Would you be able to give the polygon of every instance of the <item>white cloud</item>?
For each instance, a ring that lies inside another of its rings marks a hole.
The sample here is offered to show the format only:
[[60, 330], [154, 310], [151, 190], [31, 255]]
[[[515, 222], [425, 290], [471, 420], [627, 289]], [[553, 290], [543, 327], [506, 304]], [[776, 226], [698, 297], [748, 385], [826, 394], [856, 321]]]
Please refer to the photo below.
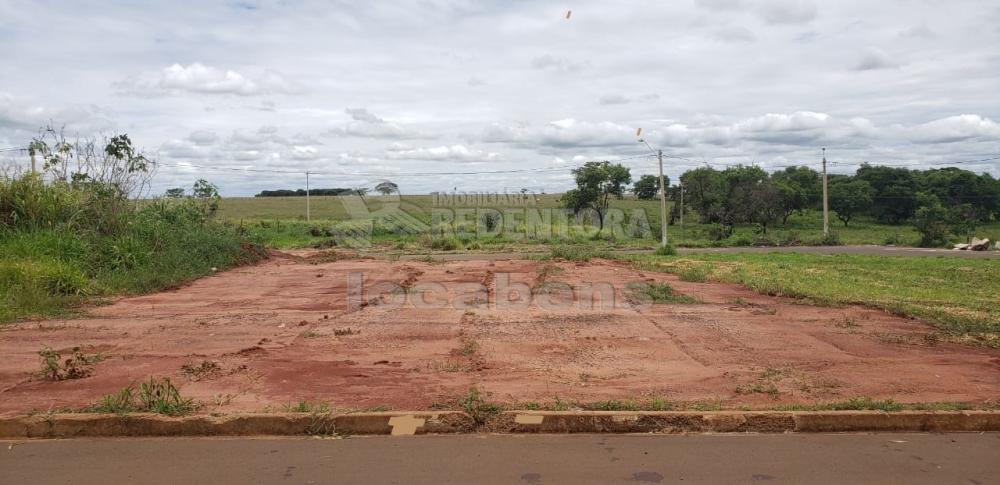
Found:
[[173, 64], [161, 70], [159, 74], [133, 77], [116, 85], [123, 94], [146, 95], [176, 95], [184, 93], [195, 93], [200, 94], [250, 96], [274, 94], [301, 94], [302, 88], [279, 73], [269, 69], [263, 70], [254, 75], [245, 75], [233, 70], [216, 68], [199, 63], [194, 63], [189, 65]]
[[952, 143], [976, 139], [996, 141], [1000, 141], [1000, 124], [990, 119], [977, 115], [965, 114], [940, 119], [910, 127], [897, 127], [903, 136], [916, 143]]
[[371, 123], [382, 123], [385, 121], [364, 108], [360, 108], [354, 109], [349, 108], [345, 109], [345, 113], [351, 116], [353, 120], [357, 121], [361, 121]]
[[532, 59], [531, 66], [536, 69], [547, 70], [552, 70], [574, 72], [582, 70], [586, 65], [585, 63], [572, 61], [563, 57], [559, 57], [549, 54], [545, 54]]
[[408, 159], [443, 161], [466, 162], [493, 162], [501, 159], [500, 153], [492, 152], [488, 152], [476, 149], [472, 149], [463, 145], [451, 145], [449, 146], [425, 147], [410, 149], [405, 149], [399, 146], [390, 146], [386, 153], [386, 158], [399, 160]]

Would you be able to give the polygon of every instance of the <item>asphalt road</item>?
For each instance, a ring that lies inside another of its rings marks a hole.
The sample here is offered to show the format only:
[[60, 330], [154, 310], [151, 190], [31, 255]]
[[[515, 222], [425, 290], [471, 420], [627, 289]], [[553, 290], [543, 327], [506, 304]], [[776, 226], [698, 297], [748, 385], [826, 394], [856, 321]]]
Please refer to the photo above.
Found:
[[0, 442], [0, 484], [199, 484], [299, 483], [502, 484], [613, 483], [647, 484], [664, 483], [803, 483], [1000, 484], [1000, 433], [968, 434], [806, 434], [772, 435], [483, 435], [350, 438], [346, 439], [274, 438], [248, 439], [94, 439]]
[[[802, 246], [780, 247], [741, 247], [719, 248], [678, 248], [678, 254], [717, 253], [754, 253], [785, 252], [815, 254], [849, 254], [883, 256], [920, 257], [951, 257], [975, 259], [1000, 259], [1000, 251], [961, 251], [942, 249], [864, 245], [854, 246]], [[429, 256], [439, 260], [497, 260], [520, 259], [534, 255], [545, 255], [547, 251], [527, 251], [523, 252], [477, 253], [433, 253]], [[421, 260], [427, 258], [428, 254], [407, 254], [400, 256], [401, 260]], [[621, 250], [615, 252], [621, 254], [650, 254], [653, 250]], [[376, 257], [388, 257], [384, 253], [370, 253]]]

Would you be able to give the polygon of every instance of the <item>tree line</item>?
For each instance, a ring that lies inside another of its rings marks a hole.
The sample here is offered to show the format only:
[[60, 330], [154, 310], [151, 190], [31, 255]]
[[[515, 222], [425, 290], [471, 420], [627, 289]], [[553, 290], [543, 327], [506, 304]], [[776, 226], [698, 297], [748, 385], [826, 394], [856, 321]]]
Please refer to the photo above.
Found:
[[[869, 216], [878, 222], [895, 225], [910, 223], [920, 231], [925, 245], [945, 244], [948, 234], [971, 236], [979, 224], [1000, 219], [1000, 181], [988, 174], [978, 174], [955, 167], [921, 170], [864, 164], [852, 175], [828, 175], [829, 209], [846, 227], [858, 216]], [[822, 175], [808, 166], [794, 166], [770, 173], [759, 166], [738, 165], [720, 170], [707, 166], [685, 171], [680, 178], [680, 186], [669, 187], [669, 179], [665, 177], [669, 198], [674, 201], [671, 224], [679, 214], [681, 185], [684, 191], [683, 210], [694, 212], [702, 224], [716, 224], [731, 230], [735, 224], [758, 224], [764, 233], [774, 224], [786, 222], [791, 215], [822, 207]], [[653, 199], [659, 195], [659, 182], [654, 175], [643, 175], [633, 184], [629, 168], [608, 162], [591, 162], [573, 170], [577, 187], [564, 194], [563, 203], [575, 210], [590, 208], [603, 215], [607, 208], [609, 198], [622, 198], [628, 187], [640, 199]]]

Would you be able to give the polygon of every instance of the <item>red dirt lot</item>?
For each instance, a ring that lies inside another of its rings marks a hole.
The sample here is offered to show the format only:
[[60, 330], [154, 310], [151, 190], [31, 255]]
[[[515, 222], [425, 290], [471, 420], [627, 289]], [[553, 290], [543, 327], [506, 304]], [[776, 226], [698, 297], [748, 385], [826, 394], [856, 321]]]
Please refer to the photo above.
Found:
[[[0, 415], [89, 405], [129, 384], [154, 376], [172, 378], [184, 395], [205, 403], [201, 412], [273, 411], [302, 400], [330, 403], [334, 408], [416, 410], [452, 403], [475, 386], [494, 400], [509, 403], [659, 398], [679, 403], [711, 402], [725, 406], [772, 407], [780, 404], [829, 402], [863, 395], [906, 402], [961, 401], [979, 403], [1000, 399], [1000, 351], [934, 342], [928, 325], [860, 307], [833, 308], [805, 306], [792, 300], [758, 295], [734, 285], [687, 283], [669, 275], [639, 271], [619, 262], [461, 261], [434, 263], [349, 259], [327, 262], [323, 256], [279, 255], [263, 263], [211, 276], [176, 290], [122, 300], [71, 319], [11, 324], [0, 328]], [[105, 356], [88, 378], [58, 381], [41, 379], [39, 351], [47, 346], [67, 354], [74, 345]], [[701, 300], [692, 304], [633, 305], [629, 283], [667, 282], [679, 293]], [[588, 288], [614, 288], [613, 295], [591, 300]], [[363, 276], [365, 291], [350, 291], [349, 281]], [[537, 294], [530, 305], [502, 302]], [[208, 361], [203, 373], [184, 371]], [[399, 304], [405, 297], [422, 305]]]

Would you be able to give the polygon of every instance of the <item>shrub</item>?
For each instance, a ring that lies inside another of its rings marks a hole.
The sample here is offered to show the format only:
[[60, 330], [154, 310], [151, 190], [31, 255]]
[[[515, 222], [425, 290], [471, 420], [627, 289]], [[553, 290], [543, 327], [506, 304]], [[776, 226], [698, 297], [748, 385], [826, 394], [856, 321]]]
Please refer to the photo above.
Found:
[[658, 246], [654, 252], [655, 255], [662, 256], [674, 256], [678, 254], [676, 249], [673, 245], [667, 244], [669, 245], [664, 245]]
[[133, 383], [116, 393], [105, 396], [99, 403], [85, 408], [86, 412], [122, 414], [132, 412], [144, 412], [176, 416], [193, 413], [200, 406], [191, 399], [186, 399], [181, 396], [178, 388], [172, 384], [169, 378], [157, 379], [151, 377], [149, 381], [140, 384], [137, 389]]
[[[240, 227], [212, 222], [200, 201], [188, 199], [161, 200], [139, 203], [128, 201], [93, 182], [72, 184], [62, 182], [44, 183], [34, 173], [11, 179], [0, 179], [0, 270], [0, 322], [31, 316], [57, 313], [89, 296], [123, 293], [132, 294], [152, 291], [209, 274], [216, 269], [259, 260], [266, 255], [262, 246], [247, 237]], [[103, 197], [119, 197], [118, 202], [93, 202]]]

